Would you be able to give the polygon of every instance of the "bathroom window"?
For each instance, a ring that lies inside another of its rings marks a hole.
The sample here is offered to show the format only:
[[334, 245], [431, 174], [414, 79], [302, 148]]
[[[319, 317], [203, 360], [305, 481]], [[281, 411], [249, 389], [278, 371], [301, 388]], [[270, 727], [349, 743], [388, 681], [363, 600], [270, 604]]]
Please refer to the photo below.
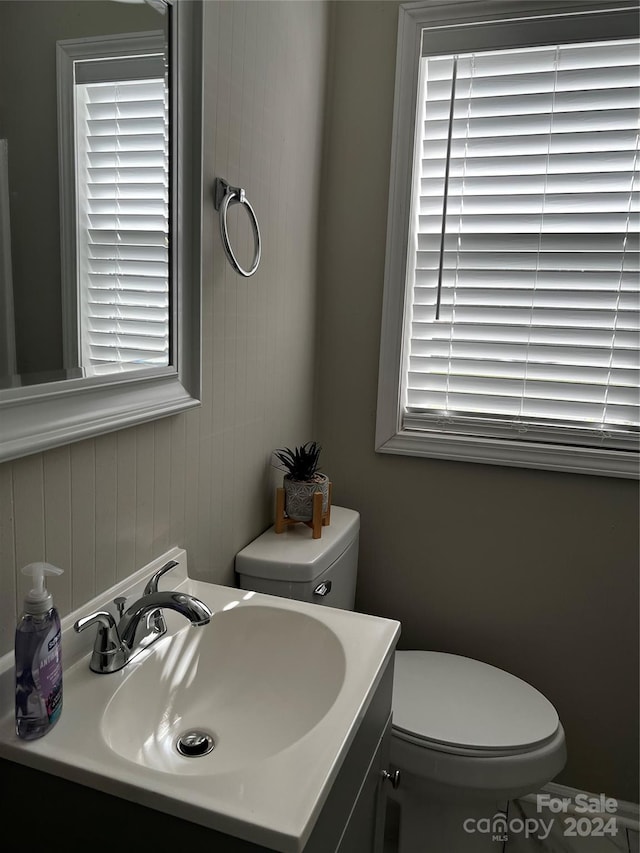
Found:
[[443, 5], [409, 4], [401, 9], [376, 445], [378, 451], [618, 476], [637, 476], [640, 415], [640, 291], [638, 270], [639, 50], [637, 5], [584, 3], [581, 12], [536, 12], [531, 3], [513, 2], [507, 17], [481, 14], [488, 4], [473, 4], [474, 19], [460, 17], [472, 4]]
[[63, 280], [72, 292], [65, 330], [66, 361], [80, 366], [84, 376], [122, 372], [144, 367], [167, 367], [170, 363], [170, 326], [168, 242], [169, 220], [168, 105], [165, 53], [161, 38], [142, 37], [121, 43], [120, 37], [60, 43], [68, 50], [79, 45], [83, 55], [72, 57], [72, 73], [66, 75], [66, 104], [62, 110], [72, 138], [74, 193], [66, 192], [67, 209], [62, 218], [66, 228], [67, 268], [63, 270]]

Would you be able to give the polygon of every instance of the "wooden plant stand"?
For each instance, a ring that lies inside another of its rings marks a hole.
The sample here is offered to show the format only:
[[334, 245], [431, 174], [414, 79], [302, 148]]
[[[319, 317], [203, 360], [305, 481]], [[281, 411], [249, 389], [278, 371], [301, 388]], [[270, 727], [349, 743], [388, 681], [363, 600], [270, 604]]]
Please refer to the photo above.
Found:
[[330, 481], [328, 487], [328, 501], [326, 513], [322, 513], [323, 493], [319, 491], [313, 494], [313, 510], [312, 519], [308, 521], [299, 521], [289, 518], [285, 512], [285, 489], [282, 487], [276, 489], [276, 515], [274, 527], [274, 532], [277, 534], [283, 533], [288, 526], [298, 524], [306, 524], [312, 531], [312, 538], [317, 539], [321, 538], [322, 532], [322, 527], [330, 525], [331, 505], [331, 492], [332, 486]]

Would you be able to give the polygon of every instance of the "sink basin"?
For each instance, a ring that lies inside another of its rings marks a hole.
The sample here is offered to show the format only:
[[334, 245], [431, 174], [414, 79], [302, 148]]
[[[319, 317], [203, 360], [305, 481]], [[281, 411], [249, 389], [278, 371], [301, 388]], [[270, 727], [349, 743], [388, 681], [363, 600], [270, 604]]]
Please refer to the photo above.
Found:
[[[173, 636], [157, 642], [146, 660], [133, 666], [111, 698], [102, 719], [101, 730], [106, 743], [123, 758], [154, 769], [175, 774], [215, 774], [236, 770], [285, 750], [313, 729], [332, 706], [344, 683], [346, 665], [343, 647], [333, 630], [306, 613], [260, 605], [233, 608], [215, 613], [209, 625], [200, 628], [184, 627]], [[175, 746], [179, 736], [192, 730], [204, 731], [213, 737], [214, 750], [205, 755], [183, 756]]]

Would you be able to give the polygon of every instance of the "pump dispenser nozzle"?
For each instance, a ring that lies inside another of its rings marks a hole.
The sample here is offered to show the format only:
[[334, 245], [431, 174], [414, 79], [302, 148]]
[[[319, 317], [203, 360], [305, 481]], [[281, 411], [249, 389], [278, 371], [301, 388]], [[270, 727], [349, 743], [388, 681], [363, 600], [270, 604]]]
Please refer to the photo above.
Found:
[[59, 575], [63, 573], [62, 569], [45, 562], [34, 562], [22, 568], [22, 573], [26, 575], [31, 575], [33, 579], [33, 587], [25, 597], [24, 602], [24, 611], [31, 614], [39, 614], [46, 613], [53, 605], [53, 598], [46, 588], [45, 583], [45, 575]]

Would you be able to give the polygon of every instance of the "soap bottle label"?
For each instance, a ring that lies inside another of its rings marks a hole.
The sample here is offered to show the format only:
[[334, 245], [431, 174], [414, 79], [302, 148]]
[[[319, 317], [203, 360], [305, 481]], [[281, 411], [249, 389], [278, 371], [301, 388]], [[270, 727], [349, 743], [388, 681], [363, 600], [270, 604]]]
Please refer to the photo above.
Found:
[[45, 701], [46, 711], [49, 720], [52, 724], [61, 713], [62, 705], [62, 675], [61, 646], [61, 634], [60, 627], [58, 623], [42, 644], [41, 653], [37, 674], [34, 673], [38, 688]]

